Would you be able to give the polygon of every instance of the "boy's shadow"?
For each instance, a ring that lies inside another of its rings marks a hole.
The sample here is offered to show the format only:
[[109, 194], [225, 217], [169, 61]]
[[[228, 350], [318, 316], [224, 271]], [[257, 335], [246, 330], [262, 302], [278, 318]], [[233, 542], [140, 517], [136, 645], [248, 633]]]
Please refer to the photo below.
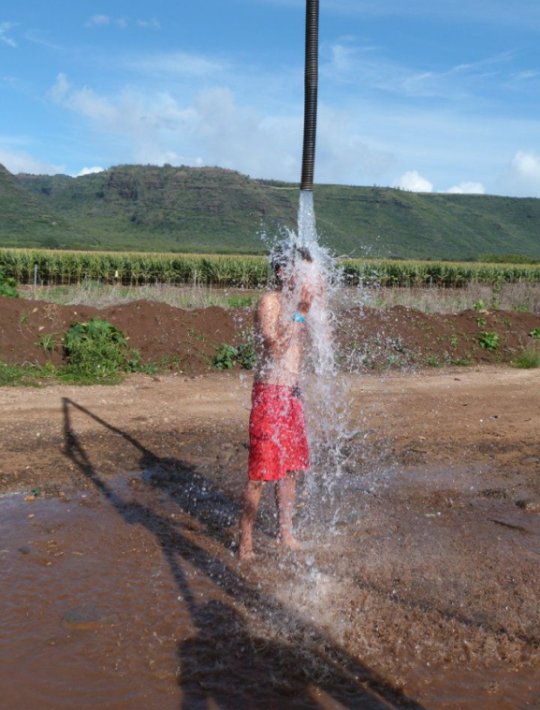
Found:
[[[157, 540], [197, 631], [196, 637], [179, 644], [178, 655], [181, 662], [179, 684], [183, 692], [182, 709], [189, 710], [207, 708], [211, 699], [217, 708], [231, 710], [281, 710], [285, 708], [310, 708], [333, 707], [327, 702], [324, 706], [316, 700], [317, 688], [327, 693], [333, 706], [361, 710], [380, 710], [391, 708], [410, 708], [422, 710], [421, 706], [345, 652], [314, 625], [307, 622], [272, 596], [262, 592], [239, 573], [236, 564], [223, 561], [224, 528], [230, 530], [238, 519], [238, 505], [184, 461], [158, 457], [127, 432], [122, 431], [66, 397], [63, 402], [65, 454], [76, 467], [115, 508], [126, 523], [143, 525]], [[71, 409], [79, 411], [126, 440], [141, 452], [140, 466], [149, 471], [146, 483], [165, 491], [183, 512], [179, 519], [172, 519], [146, 503], [128, 499], [100, 476], [87, 450], [72, 426]], [[254, 634], [233, 606], [220, 601], [199, 604], [189, 581], [189, 568], [194, 568], [206, 576], [218, 589], [258, 618], [265, 630], [261, 638]], [[289, 631], [290, 643], [273, 640], [284, 636], [285, 630]], [[198, 536], [192, 536], [194, 523], [198, 529]]]
[[249, 629], [239, 613], [230, 606], [220, 601], [211, 601], [198, 608], [193, 619], [199, 630], [197, 636], [180, 644], [178, 650], [180, 669], [179, 683], [182, 690], [181, 710], [202, 710], [211, 707], [222, 710], [319, 710], [323, 707], [357, 710], [381, 710], [395, 707], [368, 690], [363, 689], [359, 683], [313, 653], [295, 644], [257, 636]]

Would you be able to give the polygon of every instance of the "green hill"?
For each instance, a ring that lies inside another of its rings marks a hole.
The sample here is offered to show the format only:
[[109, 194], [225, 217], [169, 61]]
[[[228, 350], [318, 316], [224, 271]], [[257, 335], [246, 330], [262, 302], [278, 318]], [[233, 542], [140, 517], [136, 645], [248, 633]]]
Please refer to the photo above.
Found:
[[28, 245], [39, 246], [58, 246], [67, 239], [74, 239], [71, 226], [61, 213], [57, 213], [45, 200], [31, 194], [21, 186], [17, 178], [0, 165], [0, 245], [24, 246]]
[[[256, 253], [264, 251], [263, 232], [272, 238], [284, 227], [295, 227], [298, 199], [297, 184], [251, 179], [233, 171], [216, 168], [133, 166], [125, 165], [83, 177], [20, 175], [14, 176], [0, 168], [0, 246], [53, 246], [67, 248], [226, 253]], [[378, 188], [319, 185], [314, 189], [318, 229], [322, 241], [341, 255], [420, 258], [473, 259], [483, 254], [518, 254], [531, 257], [540, 257], [540, 200], [473, 195], [421, 194], [386, 188]]]

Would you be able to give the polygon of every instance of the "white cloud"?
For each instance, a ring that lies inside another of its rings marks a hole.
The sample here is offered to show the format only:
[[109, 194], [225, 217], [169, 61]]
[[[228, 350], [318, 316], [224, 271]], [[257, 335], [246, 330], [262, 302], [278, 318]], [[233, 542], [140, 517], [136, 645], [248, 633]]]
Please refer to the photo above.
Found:
[[519, 151], [514, 157], [512, 163], [512, 167], [519, 176], [527, 180], [533, 181], [535, 184], [540, 182], [540, 155]]
[[394, 186], [404, 190], [415, 192], [433, 192], [433, 184], [423, 177], [416, 171], [407, 171], [397, 181]]
[[149, 20], [145, 20], [139, 19], [137, 22], [138, 26], [144, 29], [149, 29], [160, 30], [161, 26], [160, 22], [155, 18]]
[[540, 154], [533, 152], [519, 151], [514, 155], [509, 168], [502, 176], [502, 182], [506, 187], [509, 194], [521, 196], [525, 195], [537, 197], [540, 197]]
[[97, 14], [90, 17], [86, 24], [87, 27], [103, 27], [107, 26], [114, 25], [124, 30], [128, 25], [127, 19], [122, 17], [118, 18], [113, 18], [108, 15], [101, 14]]
[[13, 174], [21, 173], [42, 174], [56, 174], [64, 172], [64, 167], [59, 165], [55, 165], [35, 158], [31, 155], [24, 151], [14, 150], [8, 147], [0, 147], [0, 162]]
[[[60, 105], [85, 117], [94, 129], [112, 140], [117, 148], [122, 143], [122, 162], [205, 164], [232, 168], [256, 177], [271, 177], [295, 181], [299, 179], [301, 154], [302, 128], [301, 107], [278, 107], [272, 112], [264, 112], [247, 102], [239, 102], [232, 90], [225, 86], [201, 90], [190, 100], [183, 100], [167, 91], [147, 93], [130, 89], [111, 97], [102, 96], [88, 87], [74, 88], [63, 73], [48, 94]], [[316, 173], [319, 182], [335, 182], [335, 176], [339, 175], [339, 181], [354, 184], [364, 181], [372, 182], [371, 176], [381, 177], [395, 162], [395, 156], [387, 150], [370, 147], [363, 139], [350, 116], [321, 105], [319, 112], [319, 123]]]
[[0, 22], [0, 43], [2, 43], [13, 48], [17, 48], [17, 42], [11, 37], [9, 35], [10, 30], [15, 26], [14, 23], [8, 22]]
[[79, 177], [102, 172], [106, 169], [105, 168], [97, 166], [93, 167], [83, 167], [75, 176], [75, 177]]
[[340, 183], [363, 184], [378, 181], [396, 164], [396, 157], [388, 148], [374, 147], [364, 136], [351, 115], [346, 112], [329, 108], [323, 104], [319, 107], [318, 124], [316, 175], [318, 181], [326, 183], [336, 182], [337, 175]]
[[450, 188], [445, 192], [455, 194], [485, 194], [485, 189], [482, 183], [478, 182], [469, 182], [465, 181], [458, 184]]
[[107, 15], [94, 15], [87, 21], [87, 26], [108, 26], [111, 22], [111, 18]]
[[204, 56], [180, 51], [168, 53], [160, 53], [127, 60], [125, 66], [132, 70], [152, 76], [189, 76], [198, 77], [207, 75], [215, 78], [216, 74], [222, 71], [228, 66], [224, 63]]
[[483, 57], [474, 62], [456, 64], [441, 68], [435, 60], [423, 60], [423, 66], [408, 65], [392, 59], [384, 48], [358, 44], [350, 37], [341, 39], [323, 49], [321, 63], [321, 75], [327, 83], [353, 85], [361, 95], [366, 96], [370, 93], [408, 100], [412, 98], [443, 98], [446, 103], [453, 102], [461, 106], [464, 100], [475, 100], [490, 93], [496, 85], [499, 91], [502, 83], [508, 88], [523, 90], [524, 82], [516, 82], [512, 52], [501, 52]]
[[84, 88], [77, 90], [73, 90], [65, 74], [58, 74], [56, 82], [49, 92], [49, 94], [53, 100], [93, 120], [106, 124], [114, 124], [117, 119], [117, 112], [113, 105], [107, 100], [99, 96], [89, 88]]
[[70, 85], [66, 75], [63, 73], [58, 73], [55, 84], [51, 88], [48, 93], [51, 98], [60, 103], [67, 94], [70, 88]]
[[[113, 94], [104, 94], [91, 87], [73, 85], [64, 74], [59, 74], [48, 95], [61, 107], [86, 120], [78, 125], [78, 140], [96, 146], [78, 164], [93, 165], [94, 156], [108, 155], [109, 164], [130, 162], [159, 164], [216, 165], [232, 168], [253, 176], [298, 181], [300, 173], [302, 130], [302, 110], [299, 97], [291, 97], [289, 103], [275, 100], [275, 96], [283, 94], [281, 85], [274, 87], [263, 104], [252, 90], [253, 76], [244, 77], [232, 91], [229, 72], [223, 72], [221, 85], [197, 90], [197, 86], [204, 86], [195, 72], [207, 70], [206, 61], [189, 63], [192, 55], [169, 55], [171, 72], [178, 71], [178, 65], [189, 68], [193, 75], [180, 82], [163, 81], [164, 91], [155, 90], [156, 81], [149, 82], [148, 88], [132, 86]], [[532, 168], [540, 159], [535, 153], [516, 153], [516, 136], [534, 146], [540, 125], [537, 120], [508, 122], [495, 118], [488, 123], [482, 118], [446, 110], [418, 110], [412, 105], [397, 110], [395, 104], [385, 105], [372, 101], [354, 101], [339, 110], [325, 102], [320, 102], [319, 111], [315, 180], [322, 183], [395, 185], [410, 191], [432, 192], [435, 185], [450, 186], [449, 192], [530, 195], [540, 194], [540, 185]], [[503, 176], [504, 154], [517, 156]], [[462, 181], [461, 177], [474, 171], [477, 182]], [[146, 68], [160, 68], [155, 54]], [[416, 169], [405, 172], [412, 164]]]

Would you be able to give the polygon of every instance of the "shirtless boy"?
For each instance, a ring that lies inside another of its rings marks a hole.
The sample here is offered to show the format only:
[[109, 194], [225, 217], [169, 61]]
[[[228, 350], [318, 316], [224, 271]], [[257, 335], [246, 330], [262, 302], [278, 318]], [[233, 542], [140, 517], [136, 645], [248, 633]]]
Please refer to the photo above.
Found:
[[[244, 492], [240, 528], [239, 558], [243, 560], [254, 558], [252, 534], [264, 482], [274, 481], [279, 527], [278, 541], [283, 547], [294, 549], [301, 547], [291, 532], [296, 483], [296, 473], [308, 469], [309, 458], [303, 410], [298, 384], [299, 373], [303, 358], [306, 333], [306, 319], [314, 296], [308, 287], [296, 288], [293, 264], [281, 253], [274, 258], [272, 263], [278, 284], [277, 290], [264, 294], [258, 303], [256, 317], [256, 338], [260, 349], [254, 381], [249, 429], [250, 439], [248, 479]], [[293, 258], [311, 261], [311, 257], [306, 250], [297, 249]]]

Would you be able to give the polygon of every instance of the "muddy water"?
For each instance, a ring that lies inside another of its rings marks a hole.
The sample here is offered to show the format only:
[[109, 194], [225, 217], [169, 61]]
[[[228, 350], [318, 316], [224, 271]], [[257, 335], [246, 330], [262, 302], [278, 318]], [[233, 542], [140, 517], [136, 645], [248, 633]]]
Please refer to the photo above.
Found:
[[[411, 708], [501, 710], [540, 708], [540, 682], [538, 659], [538, 518], [491, 496], [445, 507], [441, 491], [430, 491], [420, 508], [412, 506], [405, 475], [401, 501], [390, 504], [365, 483], [347, 488], [333, 511], [326, 510], [317, 523], [305, 515], [304, 532], [313, 545], [295, 556], [275, 552], [271, 544], [272, 518], [263, 516], [257, 545], [265, 551], [252, 568], [237, 563], [232, 550], [237, 509], [233, 501], [209, 482], [185, 471], [156, 470], [107, 482], [90, 472], [94, 490], [70, 496], [30, 500], [18, 494], [0, 499], [0, 707], [12, 710], [98, 708], [105, 710], [145, 710], [179, 708], [279, 709], [284, 708]], [[474, 544], [467, 546], [467, 532], [474, 528]]]

